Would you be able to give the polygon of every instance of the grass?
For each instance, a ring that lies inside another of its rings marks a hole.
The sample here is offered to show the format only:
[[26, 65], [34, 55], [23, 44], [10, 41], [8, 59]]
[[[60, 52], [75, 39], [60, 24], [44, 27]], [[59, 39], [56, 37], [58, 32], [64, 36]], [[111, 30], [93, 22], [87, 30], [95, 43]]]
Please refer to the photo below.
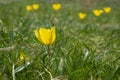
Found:
[[[98, 1], [91, 3], [92, 2], [86, 4], [84, 0], [79, 1], [79, 0], [73, 1], [75, 0], [67, 1], [69, 0], [61, 1], [57, 1], [62, 4], [62, 8], [58, 11], [54, 11], [51, 6], [54, 1], [50, 1], [36, 0], [37, 1], [30, 0], [29, 2], [25, 0], [15, 1], [10, 0], [9, 2], [1, 0], [0, 3], [0, 60], [0, 80], [13, 80], [12, 69], [15, 73], [16, 80], [50, 80], [50, 73], [55, 80], [59, 77], [59, 80], [120, 80], [120, 23], [120, 19], [119, 14], [120, 16], [119, 2], [118, 0], [112, 1], [113, 0]], [[33, 31], [40, 28], [42, 26], [48, 28], [55, 26], [56, 28], [56, 34], [57, 36], [55, 42], [50, 46], [51, 60], [48, 60], [46, 46], [37, 40]], [[107, 14], [103, 13], [100, 17], [95, 17], [92, 12], [93, 9], [101, 9], [109, 5], [112, 9], [111, 14]], [[32, 5], [34, 3], [38, 3], [40, 6], [39, 10], [27, 12], [25, 8], [28, 4]], [[79, 20], [78, 13], [81, 11], [87, 13], [85, 20]], [[24, 59], [20, 61], [20, 54], [22, 51], [24, 54]], [[15, 67], [13, 70], [13, 65]], [[44, 59], [45, 65], [43, 62]]]

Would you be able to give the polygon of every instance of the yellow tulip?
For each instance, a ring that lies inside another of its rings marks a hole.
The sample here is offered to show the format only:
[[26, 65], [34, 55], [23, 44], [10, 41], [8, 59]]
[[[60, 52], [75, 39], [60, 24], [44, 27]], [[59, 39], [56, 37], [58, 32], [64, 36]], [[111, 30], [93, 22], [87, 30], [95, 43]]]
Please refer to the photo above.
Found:
[[39, 8], [39, 4], [34, 4], [32, 5], [34, 10], [38, 10]]
[[20, 59], [23, 60], [25, 56], [24, 57], [24, 53], [21, 52], [20, 55]]
[[40, 41], [46, 45], [50, 45], [54, 42], [56, 38], [55, 27], [50, 28], [52, 29], [41, 28], [38, 30], [34, 30], [36, 38]]
[[57, 3], [56, 4], [52, 4], [53, 9], [57, 11], [61, 8], [61, 4]]
[[103, 8], [105, 13], [110, 13], [111, 9], [110, 7], [107, 7]]
[[103, 12], [103, 10], [99, 10], [95, 9], [94, 11], [93, 9], [93, 14], [96, 16], [100, 16]]
[[31, 11], [32, 10], [32, 6], [31, 5], [27, 5], [26, 8], [27, 11]]
[[80, 13], [78, 14], [80, 19], [84, 19], [86, 16], [86, 14], [84, 13]]

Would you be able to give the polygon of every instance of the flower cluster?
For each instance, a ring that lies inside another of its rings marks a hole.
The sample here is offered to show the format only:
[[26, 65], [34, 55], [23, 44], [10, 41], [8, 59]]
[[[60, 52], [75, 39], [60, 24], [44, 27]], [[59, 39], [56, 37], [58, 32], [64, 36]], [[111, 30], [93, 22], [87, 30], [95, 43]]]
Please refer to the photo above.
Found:
[[[55, 27], [53, 27], [50, 29], [48, 29], [40, 27], [40, 29], [38, 30], [34, 30], [35, 35], [37, 39], [41, 42], [46, 45], [50, 45], [54, 42], [56, 38]], [[93, 13], [96, 17], [100, 16], [103, 12], [108, 13], [110, 13], [111, 9], [110, 7], [106, 7], [102, 9], [95, 9], [92, 11]], [[40, 7], [39, 6], [38, 4], [33, 4], [32, 6], [28, 5], [26, 8], [28, 12], [29, 11], [33, 9], [36, 10]], [[54, 3], [56, 4], [52, 4], [52, 8], [56, 11], [60, 10], [61, 6], [61, 4], [59, 3]], [[88, 15], [86, 13], [80, 12], [79, 11], [78, 15], [81, 20], [86, 19], [84, 18]]]
[[[102, 9], [94, 9], [92, 12], [94, 16], [98, 17], [102, 14], [105, 13], [109, 14], [111, 11], [111, 7], [105, 7]], [[86, 17], [86, 13], [80, 12], [79, 11], [78, 15], [81, 20], [82, 20]]]
[[[40, 9], [39, 8], [39, 4], [35, 4], [31, 5], [27, 5], [26, 8], [27, 11], [36, 10]], [[53, 5], [52, 3], [52, 8], [56, 11], [60, 10], [61, 8], [61, 4], [59, 3], [54, 3]]]
[[39, 4], [33, 4], [31, 5], [27, 5], [26, 8], [27, 11], [36, 10], [40, 9], [39, 8]]
[[[102, 9], [94, 9], [92, 12], [94, 16], [99, 17], [101, 14], [106, 13], [107, 13], [107, 14], [111, 12], [111, 7], [105, 7]], [[36, 10], [40, 9], [39, 8], [39, 4], [35, 4], [31, 5], [27, 5], [26, 8], [27, 11]], [[56, 11], [60, 10], [61, 8], [61, 4], [59, 3], [54, 3], [53, 5], [52, 3], [52, 8]], [[86, 13], [80, 12], [79, 11], [78, 15], [81, 20], [86, 19], [84, 18], [88, 15]]]

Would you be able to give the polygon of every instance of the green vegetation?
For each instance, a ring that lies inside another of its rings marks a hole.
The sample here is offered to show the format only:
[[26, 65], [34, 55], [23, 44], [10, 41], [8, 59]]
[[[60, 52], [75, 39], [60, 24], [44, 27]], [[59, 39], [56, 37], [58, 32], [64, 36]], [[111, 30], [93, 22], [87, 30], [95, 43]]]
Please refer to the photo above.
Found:
[[[13, 72], [15, 72], [16, 80], [50, 80], [50, 73], [54, 79], [60, 78], [57, 80], [120, 80], [120, 10], [119, 6], [120, 0], [104, 0], [106, 1], [98, 0], [94, 1], [84, 0], [62, 0], [34, 0], [8, 0], [10, 1], [4, 0], [0, 0], [0, 80], [13, 80]], [[35, 36], [34, 31], [41, 27], [50, 28], [53, 26], [57, 27], [56, 28], [56, 39], [53, 44], [49, 46], [50, 61], [47, 54], [47, 46], [40, 42]], [[107, 6], [111, 7], [111, 12], [108, 14], [104, 13], [98, 17], [94, 16], [92, 12], [95, 9], [102, 9]], [[40, 8], [38, 10], [26, 11], [26, 6], [34, 4], [35, 3], [39, 4]], [[52, 7], [52, 3], [57, 2], [61, 3], [61, 10], [55, 11]], [[81, 20], [78, 15], [79, 12], [87, 13], [85, 19]], [[22, 52], [22, 59], [20, 56]]]

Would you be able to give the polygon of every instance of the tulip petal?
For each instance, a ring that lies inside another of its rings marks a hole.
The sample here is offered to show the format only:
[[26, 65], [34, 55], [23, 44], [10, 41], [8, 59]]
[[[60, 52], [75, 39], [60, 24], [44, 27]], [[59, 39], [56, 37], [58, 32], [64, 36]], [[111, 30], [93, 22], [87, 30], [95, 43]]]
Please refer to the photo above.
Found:
[[41, 39], [42, 42], [47, 45], [50, 44], [50, 30], [49, 29], [41, 28], [40, 27], [39, 31]]
[[40, 34], [39, 36], [39, 31], [38, 30], [34, 30], [36, 38], [40, 41], [41, 41]]
[[55, 31], [55, 27], [52, 27], [51, 29], [51, 33], [50, 44], [52, 44], [55, 40], [56, 36]]

